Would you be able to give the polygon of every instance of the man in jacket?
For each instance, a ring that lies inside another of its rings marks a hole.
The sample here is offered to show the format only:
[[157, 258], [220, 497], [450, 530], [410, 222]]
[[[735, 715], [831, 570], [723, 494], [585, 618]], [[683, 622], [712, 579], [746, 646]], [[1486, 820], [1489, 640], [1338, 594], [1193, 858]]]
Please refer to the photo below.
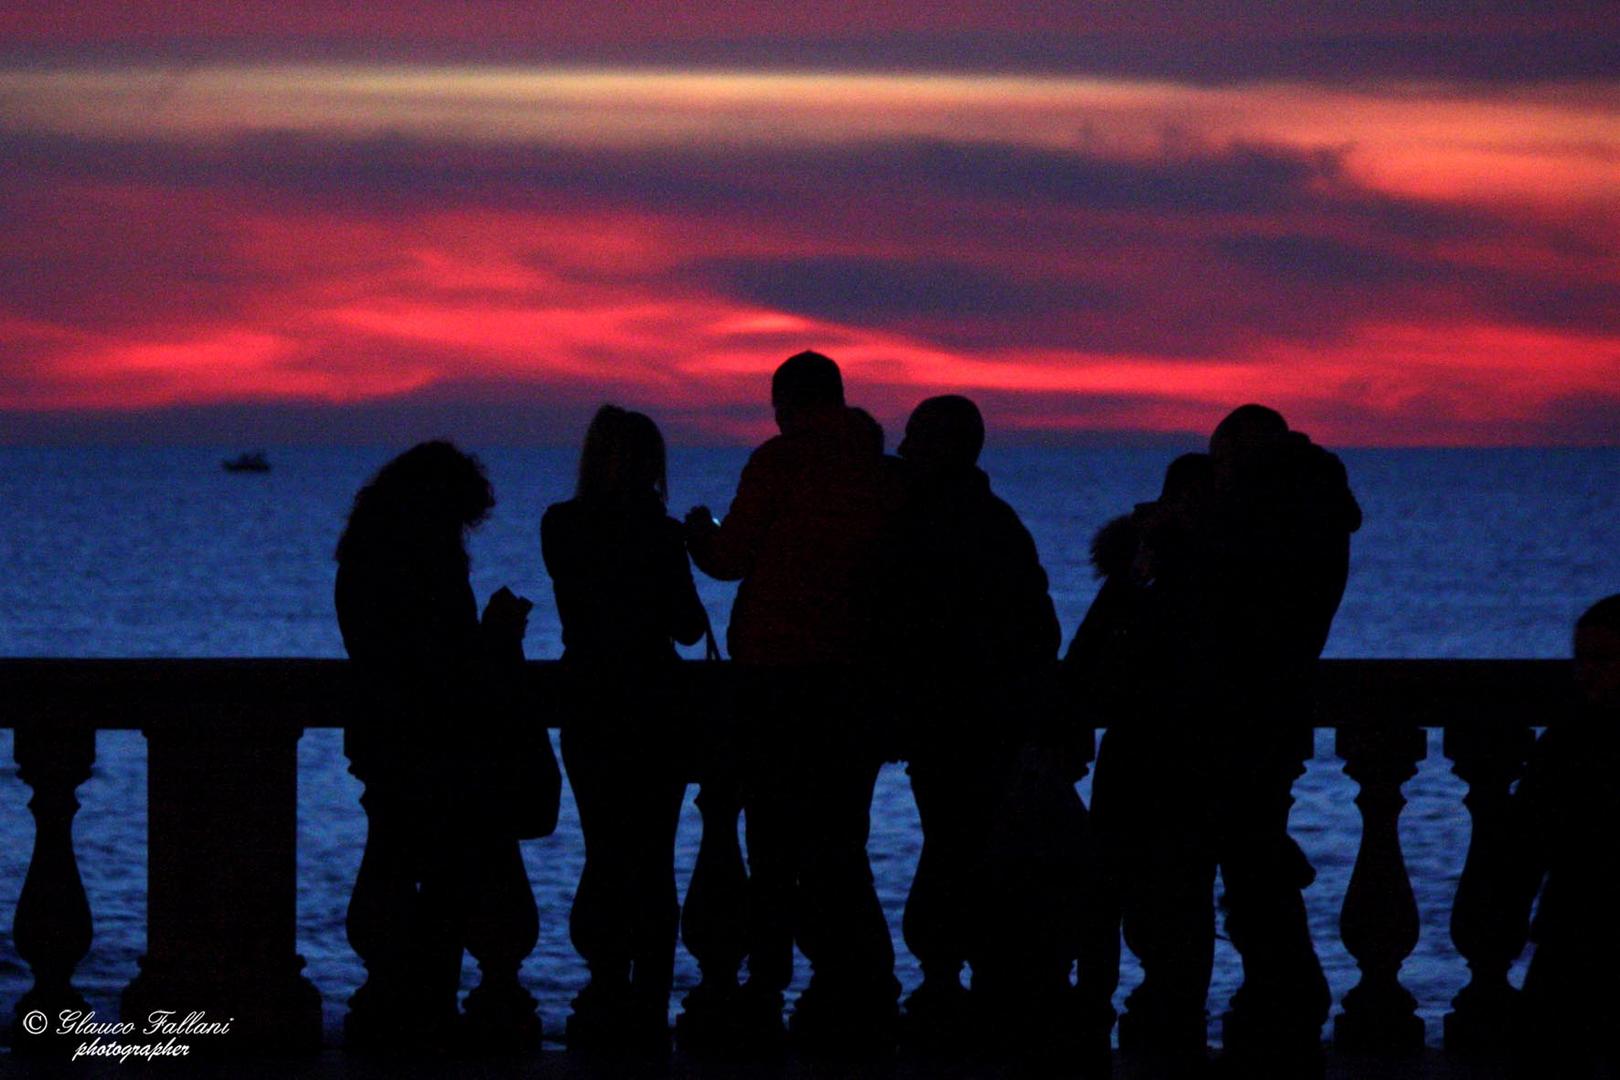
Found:
[[[895, 628], [891, 635], [903, 714], [907, 717], [906, 753], [925, 838], [902, 924], [907, 944], [923, 968], [924, 982], [907, 1000], [908, 1036], [924, 1044], [958, 1046], [970, 1028], [983, 1028], [1008, 1048], [1039, 1053], [1060, 1034], [1073, 1035], [1074, 1018], [1062, 1014], [1070, 999], [1068, 976], [1079, 946], [1072, 931], [1085, 882], [1085, 818], [1070, 769], [1043, 720], [1043, 700], [1060, 642], [1060, 628], [1034, 541], [1014, 510], [994, 493], [977, 460], [984, 441], [984, 422], [974, 402], [957, 394], [928, 398], [912, 412], [900, 448], [908, 488], [899, 555], [893, 576]], [[960, 982], [964, 962], [972, 965], [971, 1005]], [[1106, 1053], [1107, 1025], [1101, 1027], [1101, 1045]]]
[[793, 1033], [807, 1049], [878, 1049], [892, 1041], [898, 996], [892, 940], [876, 893], [866, 851], [872, 790], [882, 758], [873, 732], [867, 672], [875, 645], [877, 580], [890, 554], [897, 496], [894, 470], [872, 437], [873, 421], [845, 405], [841, 373], [832, 359], [806, 351], [784, 361], [772, 379], [772, 402], [780, 433], [752, 453], [725, 521], [716, 523], [706, 507], [697, 507], [686, 518], [693, 563], [715, 579], [741, 581], [728, 628], [729, 651], [739, 667], [740, 711], [746, 726], [742, 782], [749, 866], [748, 981], [743, 991], [750, 1015], [780, 1026], [781, 995], [791, 981], [795, 939], [812, 966], [811, 981], [795, 1006]]

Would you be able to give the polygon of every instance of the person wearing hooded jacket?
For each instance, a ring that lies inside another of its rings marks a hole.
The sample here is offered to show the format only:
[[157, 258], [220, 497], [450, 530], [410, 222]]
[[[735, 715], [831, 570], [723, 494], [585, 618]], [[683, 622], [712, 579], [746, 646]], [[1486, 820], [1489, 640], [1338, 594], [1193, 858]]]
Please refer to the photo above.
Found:
[[[1012, 507], [996, 495], [977, 461], [984, 441], [984, 422], [974, 402], [957, 394], [927, 398], [911, 413], [899, 451], [908, 488], [894, 581], [895, 626], [890, 635], [904, 726], [903, 747], [925, 837], [902, 923], [906, 941], [923, 970], [923, 982], [907, 999], [908, 1036], [921, 1043], [961, 1043], [970, 1015], [991, 1017], [986, 1026], [1023, 1051], [1064, 1026], [1053, 1010], [1065, 1004], [1076, 944], [1068, 930], [1078, 882], [1084, 812], [1045, 735], [1040, 702], [1062, 635], [1034, 541]], [[964, 963], [972, 968], [971, 993], [960, 982]]]
[[[1576, 694], [1567, 711], [1555, 717], [1535, 744], [1512, 800], [1513, 817], [1519, 843], [1507, 880], [1496, 883], [1507, 913], [1536, 945], [1523, 982], [1519, 1003], [1515, 1076], [1597, 1077], [1615, 1075], [1620, 1062], [1612, 1034], [1612, 1020], [1620, 1000], [1613, 975], [1620, 962], [1620, 936], [1613, 916], [1620, 903], [1620, 887], [1607, 856], [1620, 823], [1620, 789], [1614, 781], [1620, 770], [1620, 593], [1603, 598], [1581, 615], [1574, 628], [1573, 671]], [[1531, 905], [1539, 888], [1540, 898], [1530, 922]]]
[[1102, 526], [1091, 544], [1091, 561], [1103, 583], [1064, 656], [1065, 673], [1079, 686], [1093, 713], [1105, 722], [1092, 789], [1093, 822], [1104, 869], [1107, 896], [1094, 907], [1098, 934], [1113, 940], [1116, 967], [1119, 931], [1142, 967], [1143, 980], [1127, 997], [1119, 1033], [1122, 1051], [1146, 1051], [1166, 1062], [1193, 1062], [1205, 1053], [1205, 1000], [1212, 969], [1215, 934], [1211, 900], [1218, 857], [1212, 809], [1219, 776], [1209, 765], [1222, 733], [1198, 722], [1201, 706], [1191, 658], [1198, 568], [1195, 556], [1196, 531], [1211, 493], [1212, 473], [1208, 454], [1185, 454], [1168, 468], [1160, 497]]
[[1348, 580], [1350, 539], [1363, 520], [1341, 462], [1266, 407], [1245, 404], [1221, 421], [1210, 438], [1214, 488], [1200, 547], [1204, 566], [1196, 684], [1208, 695], [1204, 712], [1222, 741], [1212, 760], [1220, 769], [1219, 848], [1229, 935], [1244, 964], [1244, 979], [1222, 1020], [1227, 1053], [1300, 1075], [1320, 1067], [1321, 1030], [1332, 1004], [1329, 989], [1312, 941], [1301, 891], [1316, 878], [1305, 854], [1287, 832], [1294, 783], [1315, 751], [1311, 708], [1314, 671]]
[[1287, 830], [1292, 785], [1313, 749], [1310, 709], [1311, 679], [1347, 581], [1350, 537], [1362, 520], [1341, 462], [1262, 405], [1236, 408], [1213, 432], [1208, 458], [1195, 466], [1199, 480], [1180, 495], [1142, 506], [1129, 520], [1137, 550], [1129, 561], [1117, 558], [1066, 659], [1100, 709], [1126, 722], [1105, 737], [1094, 787], [1098, 828], [1124, 915], [1127, 942], [1144, 964], [1144, 983], [1128, 998], [1120, 1045], [1180, 1059], [1204, 1054], [1204, 1006], [1213, 951], [1212, 888], [1217, 864], [1225, 887], [1228, 932], [1244, 963], [1245, 978], [1222, 1024], [1228, 1054], [1246, 1058], [1254, 1068], [1303, 1076], [1320, 1067], [1320, 1034], [1331, 1000], [1310, 936], [1301, 894], [1315, 873]]

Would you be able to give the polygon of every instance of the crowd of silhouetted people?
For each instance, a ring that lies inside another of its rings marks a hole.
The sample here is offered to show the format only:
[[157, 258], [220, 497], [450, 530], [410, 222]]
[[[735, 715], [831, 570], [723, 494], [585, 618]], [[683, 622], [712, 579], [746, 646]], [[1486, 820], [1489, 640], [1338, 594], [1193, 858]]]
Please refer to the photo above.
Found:
[[[1107, 1068], [1122, 938], [1144, 973], [1118, 1020], [1119, 1047], [1173, 1075], [1204, 1062], [1219, 870], [1227, 932], [1243, 962], [1243, 981], [1222, 1020], [1227, 1056], [1284, 1076], [1317, 1070], [1330, 999], [1301, 898], [1315, 871], [1287, 831], [1293, 784], [1313, 751], [1311, 677], [1348, 580], [1350, 541], [1362, 518], [1340, 461], [1263, 405], [1240, 406], [1215, 427], [1207, 450], [1171, 461], [1159, 494], [1102, 527], [1090, 549], [1102, 587], [1066, 650], [1035, 542], [978, 464], [986, 432], [978, 408], [962, 395], [933, 396], [915, 407], [893, 456], [875, 419], [847, 403], [837, 364], [806, 351], [776, 369], [770, 395], [780, 433], [751, 453], [724, 519], [696, 506], [680, 521], [669, 515], [664, 440], [648, 415], [603, 405], [585, 435], [574, 496], [546, 510], [539, 531], [565, 644], [557, 702], [530, 701], [521, 661], [528, 602], [501, 588], [479, 615], [464, 540], [495, 503], [480, 464], [444, 441], [421, 444], [389, 463], [360, 491], [338, 549], [337, 613], [359, 690], [345, 743], [370, 828], [349, 914], [349, 935], [368, 975], [351, 1002], [346, 1035], [353, 1045], [453, 1048], [468, 1028], [538, 1025], [516, 969], [536, 940], [536, 913], [517, 843], [555, 828], [561, 779], [543, 724], [561, 710], [561, 759], [578, 808], [586, 856], [568, 927], [590, 974], [567, 1021], [570, 1046], [655, 1056], [666, 1051], [677, 935], [702, 961], [705, 981], [685, 999], [679, 1041], [692, 1053], [884, 1055], [901, 1042], [926, 1051], [1020, 1056]], [[1545, 875], [1525, 1008], [1573, 1045], [1596, 1045], [1616, 999], [1618, 887], [1590, 859], [1591, 823], [1620, 821], [1613, 777], [1620, 745], [1620, 598], [1610, 597], [1581, 620], [1575, 650], [1587, 712], [1544, 736], [1517, 795], [1528, 856], [1514, 890], [1527, 910]], [[881, 765], [906, 761], [923, 840], [901, 930], [923, 976], [904, 999], [867, 852], [871, 798]], [[691, 568], [738, 585], [727, 634], [734, 698], [712, 717], [690, 694], [675, 644], [716, 647]], [[699, 784], [699, 805], [734, 834], [706, 840], [683, 917], [675, 886], [675, 831], [689, 782]], [[458, 1008], [463, 951], [478, 958], [483, 981]], [[1075, 792], [1102, 727], [1090, 810]], [[797, 947], [810, 977], [783, 1021]], [[734, 842], [741, 811], [747, 865]]]

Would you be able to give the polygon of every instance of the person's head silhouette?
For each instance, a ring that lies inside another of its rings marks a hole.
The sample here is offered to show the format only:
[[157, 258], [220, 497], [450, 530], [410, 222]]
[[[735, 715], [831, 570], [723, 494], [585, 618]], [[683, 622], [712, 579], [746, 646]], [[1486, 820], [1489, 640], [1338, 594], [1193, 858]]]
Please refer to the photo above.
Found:
[[495, 504], [493, 491], [482, 464], [447, 441], [436, 440], [418, 444], [387, 463], [357, 494], [337, 553], [340, 561], [355, 553], [356, 546], [395, 545], [411, 546], [451, 544], [460, 551], [465, 532], [483, 522]]
[[786, 435], [843, 411], [845, 405], [844, 390], [840, 370], [833, 360], [815, 351], [803, 351], [789, 358], [777, 368], [772, 378], [771, 399], [778, 427]]
[[589, 501], [628, 500], [651, 493], [661, 502], [667, 501], [666, 446], [656, 423], [645, 414], [606, 403], [599, 409], [587, 430], [581, 455], [575, 494], [577, 498]]
[[1266, 406], [1251, 403], [1237, 407], [1216, 426], [1210, 438], [1209, 451], [1217, 467], [1225, 465], [1281, 437], [1290, 430], [1281, 413]]
[[1574, 655], [1576, 679], [1583, 697], [1587, 704], [1605, 712], [1620, 714], [1620, 593], [1601, 599], [1585, 612], [1576, 623], [1574, 638]]
[[1213, 480], [1211, 456], [1201, 453], [1185, 453], [1173, 460], [1167, 469], [1163, 482], [1159, 501], [1163, 503], [1180, 502], [1190, 502], [1202, 497], [1208, 490]]
[[1254, 487], [1256, 469], [1267, 459], [1269, 450], [1290, 436], [1288, 425], [1280, 412], [1265, 406], [1251, 403], [1240, 406], [1232, 411], [1216, 426], [1210, 438], [1209, 449], [1214, 485], [1219, 491], [1228, 492], [1238, 487]]
[[896, 451], [900, 456], [924, 468], [946, 470], [969, 468], [976, 463], [984, 443], [985, 426], [977, 406], [965, 396], [951, 394], [928, 398], [919, 404], [908, 419], [903, 440]]

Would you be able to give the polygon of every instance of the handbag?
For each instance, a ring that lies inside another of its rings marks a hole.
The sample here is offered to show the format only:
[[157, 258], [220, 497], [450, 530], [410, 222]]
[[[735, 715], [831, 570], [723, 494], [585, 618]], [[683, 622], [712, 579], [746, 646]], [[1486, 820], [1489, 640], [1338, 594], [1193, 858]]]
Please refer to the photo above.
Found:
[[493, 681], [496, 689], [486, 700], [485, 730], [487, 738], [480, 776], [472, 782], [486, 785], [492, 813], [519, 840], [549, 836], [557, 827], [563, 778], [542, 712], [531, 706], [520, 652], [518, 660]]
[[682, 664], [684, 677], [680, 694], [683, 759], [676, 764], [681, 774], [690, 782], [702, 782], [707, 778], [736, 775], [737, 733], [734, 729], [734, 671], [728, 671], [710, 621], [705, 610], [704, 640], [704, 660]]
[[531, 718], [515, 728], [508, 747], [510, 754], [507, 767], [514, 775], [507, 778], [510, 801], [510, 824], [516, 839], [534, 839], [550, 835], [557, 828], [562, 777], [547, 727]]

